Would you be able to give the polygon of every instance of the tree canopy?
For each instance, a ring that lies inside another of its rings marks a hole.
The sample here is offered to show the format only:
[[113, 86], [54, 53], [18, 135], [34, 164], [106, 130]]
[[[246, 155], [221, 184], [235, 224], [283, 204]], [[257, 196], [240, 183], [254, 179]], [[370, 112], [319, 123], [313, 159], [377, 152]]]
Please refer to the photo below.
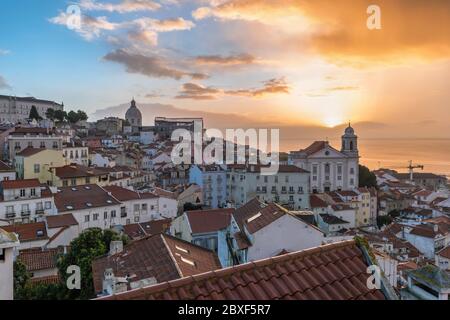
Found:
[[81, 276], [81, 290], [68, 290], [68, 299], [90, 299], [95, 297], [92, 274], [92, 269], [91, 265], [93, 260], [98, 257], [107, 254], [109, 250], [110, 242], [114, 240], [121, 240], [127, 242], [126, 238], [122, 237], [112, 230], [102, 230], [98, 228], [92, 228], [86, 230], [70, 243], [70, 251], [65, 255], [61, 255], [57, 263], [58, 268], [63, 279], [63, 283], [66, 283], [67, 279], [70, 275], [66, 273], [67, 268], [72, 265], [80, 266]]
[[359, 187], [377, 187], [377, 180], [375, 174], [369, 170], [370, 169], [362, 165], [359, 165]]
[[39, 114], [37, 110], [36, 106], [32, 105], [31, 109], [30, 110], [29, 119], [30, 119], [34, 120], [33, 119], [37, 121], [42, 120], [42, 118]]
[[[114, 240], [123, 240], [125, 245], [128, 240], [126, 237], [122, 237], [113, 230], [104, 230], [97, 228], [92, 228], [84, 231], [70, 243], [70, 249], [68, 253], [59, 255], [56, 262], [61, 281], [60, 283], [53, 284], [33, 283], [30, 281], [31, 277], [24, 264], [18, 259], [14, 264], [14, 299], [21, 300], [58, 300], [91, 299], [95, 297], [92, 274], [92, 269], [91, 265], [93, 260], [98, 257], [107, 254], [109, 250], [110, 242]], [[81, 289], [68, 290], [66, 283], [70, 274], [66, 274], [67, 268], [72, 265], [80, 266], [81, 280]]]

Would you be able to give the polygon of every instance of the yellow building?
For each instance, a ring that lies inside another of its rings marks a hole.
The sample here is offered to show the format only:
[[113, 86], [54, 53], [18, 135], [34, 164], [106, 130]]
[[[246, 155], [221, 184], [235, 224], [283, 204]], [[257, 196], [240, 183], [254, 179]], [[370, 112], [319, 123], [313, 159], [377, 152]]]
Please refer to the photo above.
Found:
[[19, 179], [37, 179], [42, 183], [50, 184], [53, 179], [51, 169], [53, 167], [61, 167], [67, 165], [67, 160], [65, 159], [61, 150], [32, 148], [28, 147], [15, 156], [15, 168]]
[[74, 164], [67, 165], [51, 168], [52, 182], [51, 186], [62, 187], [75, 186], [79, 186], [89, 184], [96, 184], [100, 186], [106, 186], [110, 185], [110, 178], [109, 173], [104, 171], [97, 168], [90, 167]]
[[371, 195], [370, 191], [366, 188], [362, 188], [358, 188], [357, 190], [359, 203], [357, 212], [356, 217], [356, 227], [366, 226], [371, 224], [373, 222], [371, 219]]

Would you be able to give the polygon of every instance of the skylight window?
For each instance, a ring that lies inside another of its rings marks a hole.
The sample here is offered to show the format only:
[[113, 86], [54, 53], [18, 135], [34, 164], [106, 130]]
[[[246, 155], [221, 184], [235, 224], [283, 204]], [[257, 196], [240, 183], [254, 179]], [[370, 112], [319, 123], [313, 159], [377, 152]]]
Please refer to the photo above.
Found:
[[188, 253], [190, 252], [186, 249], [178, 246], [175, 246], [176, 249], [184, 253]]
[[73, 206], [69, 205], [68, 205], [65, 207], [69, 210], [73, 210], [75, 208]]
[[191, 260], [185, 258], [181, 256], [180, 255], [181, 261], [184, 261], [182, 262], [186, 263], [192, 266], [195, 266], [195, 262]]
[[86, 206], [91, 207], [92, 207], [92, 203], [87, 202], [86, 205]]
[[255, 220], [261, 216], [262, 215], [259, 211], [257, 214], [249, 218], [247, 221], [249, 223]]
[[106, 200], [107, 203], [110, 204], [113, 202], [110, 200]]

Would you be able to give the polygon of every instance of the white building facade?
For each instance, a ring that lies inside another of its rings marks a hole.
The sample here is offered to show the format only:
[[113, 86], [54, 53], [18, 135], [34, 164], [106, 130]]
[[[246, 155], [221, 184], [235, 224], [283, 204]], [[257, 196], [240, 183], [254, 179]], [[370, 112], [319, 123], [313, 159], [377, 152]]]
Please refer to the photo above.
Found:
[[358, 187], [359, 175], [359, 156], [357, 138], [352, 127], [350, 125], [346, 128], [345, 133], [342, 137], [342, 146], [340, 151], [329, 145], [328, 141], [317, 141], [305, 149], [298, 151], [292, 151], [289, 155], [289, 163], [296, 166], [304, 169], [310, 172], [310, 184], [311, 192], [316, 193], [327, 192], [337, 190], [352, 190]]

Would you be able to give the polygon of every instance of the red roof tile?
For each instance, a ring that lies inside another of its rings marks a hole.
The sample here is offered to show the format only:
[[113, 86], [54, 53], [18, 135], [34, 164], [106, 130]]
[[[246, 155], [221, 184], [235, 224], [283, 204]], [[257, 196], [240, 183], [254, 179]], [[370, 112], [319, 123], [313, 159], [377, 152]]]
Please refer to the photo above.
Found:
[[14, 172], [15, 170], [15, 169], [11, 167], [4, 162], [0, 160], [0, 172], [10, 172], [8, 171]]
[[38, 148], [28, 147], [26, 148], [20, 152], [15, 155], [17, 156], [28, 157], [36, 154], [41, 152], [42, 151], [47, 150], [44, 148]]
[[27, 271], [33, 271], [56, 268], [56, 258], [59, 251], [58, 249], [49, 249], [45, 250], [37, 249], [31, 249], [27, 250], [22, 250], [18, 258], [20, 260], [25, 264]]
[[61, 280], [58, 273], [58, 275], [54, 275], [42, 277], [35, 277], [31, 279], [30, 280], [32, 284], [46, 284], [44, 285], [53, 284], [58, 284], [60, 281]]
[[185, 212], [188, 219], [191, 230], [193, 234], [214, 232], [225, 229], [229, 226], [231, 221], [231, 217], [235, 210], [232, 208], [227, 208], [225, 209], [199, 210]]
[[164, 219], [160, 220], [155, 220], [143, 223], [129, 224], [123, 226], [123, 231], [129, 238], [134, 239], [139, 239], [145, 236], [154, 235], [160, 233], [165, 233], [170, 227], [171, 223], [171, 219]]
[[113, 255], [100, 257], [93, 261], [92, 265], [94, 285], [96, 292], [102, 292], [102, 281], [105, 269], [112, 268], [115, 276], [120, 277], [129, 276], [131, 281], [136, 281], [150, 278], [154, 278], [159, 283], [218, 269], [221, 267], [217, 256], [214, 252], [165, 234], [158, 234], [134, 241], [124, 247], [123, 251]]
[[346, 241], [274, 257], [220, 270], [204, 273], [196, 276], [179, 279], [107, 297], [100, 298], [106, 300], [203, 300], [273, 300], [284, 299], [307, 300], [385, 300], [382, 290], [368, 289], [366, 284], [369, 276], [366, 272], [367, 265], [361, 251], [353, 241]]
[[255, 198], [236, 210], [234, 216], [241, 227], [241, 230], [245, 224], [248, 231], [252, 234], [258, 231], [286, 214], [287, 210], [278, 205], [274, 203], [264, 203]]
[[78, 223], [72, 214], [60, 214], [56, 215], [52, 215], [46, 216], [47, 226], [49, 228], [58, 228], [67, 226], [78, 225]]
[[58, 188], [58, 192], [54, 195], [55, 204], [59, 212], [65, 212], [98, 207], [103, 207], [121, 204], [116, 199], [109, 195], [107, 191], [95, 184], [89, 184], [91, 185], [86, 185], [74, 187], [66, 187]]
[[38, 223], [19, 224], [15, 225], [3, 226], [1, 228], [8, 232], [13, 232], [19, 235], [20, 242], [43, 240], [48, 239], [46, 227], [44, 222], [36, 222]]
[[1, 184], [3, 187], [3, 189], [9, 189], [28, 188], [33, 188], [40, 187], [40, 183], [38, 179], [28, 179], [24, 180], [12, 180], [2, 181]]
[[447, 259], [450, 259], [450, 245], [445, 248], [439, 251], [437, 254], [438, 255]]
[[328, 203], [323, 200], [318, 196], [314, 194], [310, 195], [310, 204], [311, 208], [326, 208], [328, 207]]

